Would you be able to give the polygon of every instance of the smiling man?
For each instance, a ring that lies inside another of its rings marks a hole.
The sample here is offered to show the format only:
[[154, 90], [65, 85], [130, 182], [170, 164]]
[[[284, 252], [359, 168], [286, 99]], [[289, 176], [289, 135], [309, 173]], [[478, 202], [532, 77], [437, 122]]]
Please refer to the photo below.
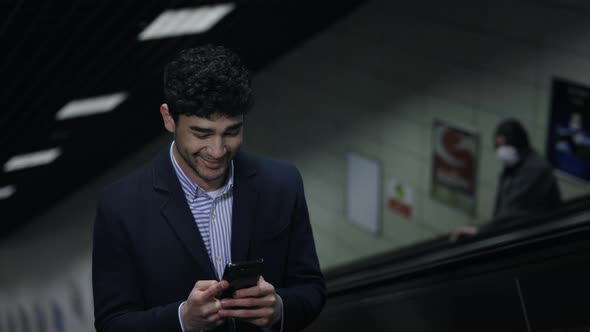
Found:
[[[169, 147], [143, 168], [105, 188], [99, 197], [93, 243], [93, 287], [95, 307], [95, 324], [97, 331], [299, 331], [309, 324], [319, 313], [325, 301], [325, 287], [317, 257], [300, 174], [295, 167], [287, 163], [254, 156], [240, 150], [243, 138], [244, 118], [253, 105], [253, 95], [248, 72], [234, 53], [223, 47], [205, 46], [181, 51], [165, 68], [164, 81], [165, 103], [159, 106], [165, 129], [174, 135]], [[224, 268], [230, 262], [250, 261], [261, 258], [265, 261], [257, 285], [238, 290], [229, 298], [218, 298], [230, 285], [222, 279]]]

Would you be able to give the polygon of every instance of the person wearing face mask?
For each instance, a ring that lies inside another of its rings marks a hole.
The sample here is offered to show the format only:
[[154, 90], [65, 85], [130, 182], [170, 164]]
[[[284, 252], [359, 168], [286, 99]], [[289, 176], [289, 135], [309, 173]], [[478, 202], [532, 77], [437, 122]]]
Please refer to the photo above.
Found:
[[[504, 165], [499, 179], [492, 221], [486, 227], [493, 226], [530, 215], [543, 213], [558, 207], [561, 203], [561, 195], [551, 165], [535, 151], [531, 147], [527, 132], [519, 121], [512, 119], [508, 119], [501, 122], [496, 129], [494, 137], [495, 139], [496, 157]], [[463, 226], [453, 231], [450, 238], [452, 242], [464, 235], [473, 235], [482, 230], [472, 226]]]
[[531, 147], [526, 131], [517, 120], [509, 119], [499, 124], [495, 133], [496, 154], [498, 159], [503, 163], [504, 167], [500, 176], [493, 219], [496, 223], [536, 213], [541, 213], [556, 208], [561, 202], [561, 195], [551, 165], [535, 151]]

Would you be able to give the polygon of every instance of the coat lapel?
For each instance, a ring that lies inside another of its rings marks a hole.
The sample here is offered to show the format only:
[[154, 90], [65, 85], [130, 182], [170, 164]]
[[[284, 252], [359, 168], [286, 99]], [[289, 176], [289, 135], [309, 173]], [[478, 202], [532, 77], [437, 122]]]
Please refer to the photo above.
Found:
[[249, 250], [252, 230], [256, 214], [256, 207], [258, 199], [258, 193], [255, 182], [256, 178], [256, 171], [252, 162], [244, 152], [240, 152], [236, 158], [235, 163], [233, 197], [232, 230], [231, 253], [232, 261], [236, 262], [249, 259]]
[[201, 268], [208, 275], [209, 279], [216, 279], [214, 269], [203, 241], [187, 202], [173, 167], [170, 159], [169, 150], [165, 149], [160, 155], [155, 165], [154, 174], [154, 188], [164, 196], [164, 202], [161, 208], [161, 213], [185, 247], [195, 259]]

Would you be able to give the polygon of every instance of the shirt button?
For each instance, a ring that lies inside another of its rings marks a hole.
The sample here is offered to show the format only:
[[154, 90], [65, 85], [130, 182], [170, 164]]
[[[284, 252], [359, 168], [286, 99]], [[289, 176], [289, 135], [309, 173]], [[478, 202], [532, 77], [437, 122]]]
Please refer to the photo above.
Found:
[[221, 256], [217, 256], [216, 258], [219, 263], [221, 260]]
[[212, 213], [212, 219], [215, 220], [216, 218], [216, 214], [214, 213]]

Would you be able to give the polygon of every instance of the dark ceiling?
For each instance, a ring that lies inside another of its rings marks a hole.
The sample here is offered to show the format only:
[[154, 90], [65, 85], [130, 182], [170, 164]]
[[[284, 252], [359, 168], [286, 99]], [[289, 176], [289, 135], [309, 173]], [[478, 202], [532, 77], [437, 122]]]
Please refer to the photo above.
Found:
[[[65, 196], [104, 172], [123, 158], [163, 132], [161, 120], [153, 110], [158, 108], [162, 100], [161, 85], [161, 68], [168, 58], [182, 48], [205, 43], [221, 44], [236, 50], [252, 70], [257, 71], [349, 12], [364, 0], [311, 1], [307, 0], [236, 1], [236, 8], [210, 30], [201, 34], [144, 41], [138, 41], [138, 34], [165, 9], [191, 7], [221, 2], [217, 1], [111, 1], [4, 1], [0, 6], [0, 43], [2, 47], [0, 67], [2, 109], [0, 113], [0, 165], [4, 165], [13, 156], [59, 146], [62, 153], [54, 162], [46, 165], [8, 172], [0, 167], [0, 188], [10, 186], [16, 189], [13, 195], [0, 201], [0, 238], [6, 236]], [[60, 121], [56, 121], [56, 114], [64, 105], [73, 100], [116, 93], [126, 91], [129, 97], [112, 112]]]

